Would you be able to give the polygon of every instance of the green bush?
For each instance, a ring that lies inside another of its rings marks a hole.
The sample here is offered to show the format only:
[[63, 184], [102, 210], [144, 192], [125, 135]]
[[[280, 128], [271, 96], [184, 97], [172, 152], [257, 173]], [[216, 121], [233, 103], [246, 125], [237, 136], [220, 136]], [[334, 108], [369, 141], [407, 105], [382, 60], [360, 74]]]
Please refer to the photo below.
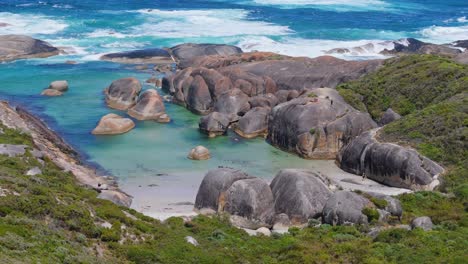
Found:
[[379, 218], [379, 212], [374, 208], [367, 207], [362, 210], [362, 213], [367, 216], [369, 224], [370, 223], [372, 223], [378, 220]]

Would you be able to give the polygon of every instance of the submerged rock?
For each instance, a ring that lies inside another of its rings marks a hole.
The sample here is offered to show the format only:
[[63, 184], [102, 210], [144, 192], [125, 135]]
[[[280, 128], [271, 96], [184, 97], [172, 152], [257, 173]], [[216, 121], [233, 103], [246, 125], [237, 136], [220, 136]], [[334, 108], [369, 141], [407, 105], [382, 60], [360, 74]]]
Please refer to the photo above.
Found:
[[63, 92], [53, 89], [44, 89], [41, 93], [41, 95], [46, 96], [52, 97], [61, 96], [63, 95]]
[[226, 201], [226, 192], [231, 186], [235, 182], [239, 180], [253, 178], [253, 177], [239, 170], [228, 168], [219, 168], [208, 171], [201, 183], [201, 184], [197, 193], [195, 204], [195, 208], [199, 210], [206, 208], [207, 209], [211, 209], [218, 212], [218, 208], [224, 208]]
[[346, 103], [336, 90], [328, 88], [316, 88], [304, 93], [299, 97], [285, 103], [280, 104], [273, 108], [270, 114], [268, 122], [268, 134], [267, 139], [269, 143], [286, 151], [297, 153], [301, 157], [313, 159], [334, 159], [342, 147], [355, 137], [368, 130], [378, 126], [367, 113], [359, 112]]
[[0, 35], [0, 62], [5, 61], [10, 61], [19, 59], [38, 58], [43, 58], [58, 55], [60, 51], [55, 47], [44, 41], [32, 38], [28, 36], [20, 35]]
[[137, 99], [142, 87], [140, 83], [136, 78], [131, 77], [129, 78], [124, 78], [113, 81], [109, 87], [105, 89], [105, 93], [106, 97], [105, 99], [108, 106], [115, 109], [122, 110], [126, 110], [133, 106], [137, 103]]
[[354, 174], [361, 175], [389, 186], [417, 190], [432, 190], [440, 183], [438, 179], [439, 175], [444, 172], [443, 168], [429, 159], [419, 154], [416, 150], [404, 147], [391, 143], [383, 143], [378, 141], [375, 137], [377, 130], [373, 130], [364, 133], [350, 142], [347, 146], [342, 149], [338, 158], [338, 162], [341, 168], [346, 171]]
[[233, 224], [240, 227], [252, 229], [256, 229], [262, 227], [271, 227], [274, 219], [274, 205], [272, 192], [267, 182], [262, 179], [256, 178], [244, 179], [236, 181], [232, 184], [226, 192], [223, 210], [231, 215], [230, 219]]
[[255, 107], [249, 111], [243, 116], [239, 120], [239, 121], [235, 126], [234, 131], [239, 135], [245, 138], [253, 138], [259, 136], [266, 136], [268, 128], [268, 116], [270, 112], [270, 108]]
[[199, 123], [199, 129], [210, 137], [214, 137], [225, 134], [230, 124], [230, 120], [228, 116], [225, 114], [220, 113], [216, 112], [213, 112], [209, 114], [209, 115], [201, 117]]
[[189, 159], [196, 160], [207, 160], [211, 158], [211, 156], [209, 150], [203, 146], [197, 146], [191, 150], [188, 156]]
[[348, 191], [338, 191], [330, 196], [323, 208], [323, 214], [322, 218], [324, 223], [334, 225], [357, 224], [368, 224], [368, 218], [363, 212], [363, 208], [369, 207], [373, 205], [367, 198], [361, 196], [356, 193]]
[[131, 119], [122, 117], [116, 114], [110, 114], [106, 115], [102, 117], [97, 126], [92, 132], [92, 134], [99, 135], [107, 135], [122, 134], [127, 132], [134, 128], [135, 124]]
[[166, 113], [165, 112], [165, 108], [164, 104], [163, 99], [158, 93], [155, 89], [149, 89], [142, 93], [139, 97], [135, 106], [134, 106], [128, 110], [128, 114], [133, 117], [139, 120], [152, 120], [165, 123], [169, 121]]
[[323, 208], [329, 197], [332, 193], [322, 178], [312, 171], [299, 169], [283, 169], [274, 178], [270, 185], [274, 197], [275, 209], [275, 214], [286, 214], [291, 222], [294, 224], [302, 224], [307, 223], [310, 218], [317, 218], [321, 216]]

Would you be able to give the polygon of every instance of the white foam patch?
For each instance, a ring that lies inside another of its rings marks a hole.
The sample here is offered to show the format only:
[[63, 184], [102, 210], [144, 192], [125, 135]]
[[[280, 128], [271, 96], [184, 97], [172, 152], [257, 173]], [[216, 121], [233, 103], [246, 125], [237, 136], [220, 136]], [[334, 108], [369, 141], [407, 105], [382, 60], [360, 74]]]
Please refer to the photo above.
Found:
[[248, 0], [242, 2], [246, 3], [250, 3], [258, 5], [263, 5], [274, 6], [282, 8], [317, 8], [338, 11], [353, 11], [376, 10], [383, 10], [389, 8], [391, 5], [385, 1], [379, 0], [317, 0]]
[[[394, 45], [390, 41], [376, 40], [339, 41], [333, 40], [307, 39], [295, 38], [286, 38], [281, 41], [276, 41], [266, 37], [260, 37], [256, 38], [245, 38], [237, 44], [245, 51], [268, 51], [293, 56], [297, 56], [316, 57], [324, 55], [331, 55], [345, 59], [362, 59], [383, 58], [387, 56], [378, 53], [386, 49], [393, 49]], [[341, 52], [337, 50], [330, 53], [327, 52], [334, 49], [348, 49], [350, 52]]]
[[130, 35], [124, 34], [116, 31], [112, 29], [98, 29], [94, 31], [85, 35], [90, 38], [103, 38], [107, 37], [120, 38], [133, 37]]
[[423, 29], [418, 33], [422, 36], [422, 40], [433, 43], [439, 44], [452, 42], [458, 40], [463, 40], [468, 39], [468, 25], [463, 25], [465, 26], [460, 26], [456, 27], [456, 26], [451, 27], [437, 26], [433, 26]]
[[286, 26], [281, 26], [266, 22], [260, 21], [248, 20], [249, 11], [238, 9], [194, 10], [182, 10], [166, 11], [154, 9], [156, 10], [142, 10], [136, 11], [142, 14], [147, 22], [134, 28], [132, 34], [138, 36], [146, 36], [150, 35], [162, 38], [179, 38], [202, 37], [228, 37], [246, 35], [286, 35], [294, 32]]
[[9, 24], [4, 27], [0, 27], [0, 34], [22, 34], [26, 35], [47, 34], [54, 34], [63, 30], [68, 26], [65, 22], [55, 18], [40, 15], [28, 14], [17, 14], [6, 12], [0, 12], [0, 23], [4, 23]]
[[99, 45], [104, 48], [115, 49], [123, 49], [121, 48], [128, 49], [141, 48], [147, 46], [151, 45], [151, 43], [149, 42], [138, 42], [134, 41], [124, 42], [117, 42], [119, 41], [115, 42], [104, 44]]
[[465, 23], [468, 22], [467, 18], [468, 17], [465, 16], [457, 18], [457, 22], [461, 23]]

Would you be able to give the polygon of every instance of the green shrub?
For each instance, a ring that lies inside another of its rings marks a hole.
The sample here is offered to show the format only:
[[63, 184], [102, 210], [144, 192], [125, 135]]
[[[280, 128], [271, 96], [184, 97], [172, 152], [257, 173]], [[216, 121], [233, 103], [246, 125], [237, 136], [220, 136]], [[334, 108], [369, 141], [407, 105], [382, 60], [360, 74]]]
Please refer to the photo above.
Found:
[[379, 218], [379, 212], [374, 208], [367, 207], [362, 210], [362, 213], [367, 216], [369, 224], [370, 223], [377, 221]]

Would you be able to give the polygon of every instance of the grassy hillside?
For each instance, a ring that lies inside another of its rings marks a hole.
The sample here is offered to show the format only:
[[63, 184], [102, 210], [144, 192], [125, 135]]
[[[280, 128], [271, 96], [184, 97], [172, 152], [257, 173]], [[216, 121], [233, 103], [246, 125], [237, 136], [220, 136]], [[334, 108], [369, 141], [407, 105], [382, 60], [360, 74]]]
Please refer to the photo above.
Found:
[[464, 65], [458, 64], [449, 59], [431, 55], [412, 55], [387, 60], [381, 69], [358, 80], [342, 84], [337, 88], [342, 96], [352, 105], [356, 108], [364, 111], [367, 110], [375, 119], [379, 119], [384, 111], [390, 107], [398, 113], [402, 115], [406, 115], [436, 103], [441, 102], [463, 91], [468, 91], [468, 65]]
[[[302, 230], [292, 228], [289, 235], [280, 235], [251, 237], [242, 230], [230, 226], [225, 217], [198, 217], [185, 223], [182, 218], [172, 218], [163, 223], [107, 201], [96, 198], [97, 192], [79, 186], [71, 174], [61, 171], [48, 160], [42, 168], [43, 174], [27, 177], [24, 172], [35, 166], [42, 166], [29, 153], [21, 157], [12, 158], [0, 155], [0, 207], [0, 255], [3, 263], [286, 263], [442, 263], [460, 263], [468, 257], [466, 250], [468, 246], [468, 215], [461, 200], [455, 197], [451, 198], [434, 193], [419, 193], [401, 196], [405, 211], [403, 219], [406, 224], [415, 216], [430, 215], [437, 226], [435, 230], [427, 232], [420, 230], [407, 231], [395, 229], [383, 232], [374, 240], [365, 234], [370, 227], [334, 227], [327, 225], [306, 228]], [[0, 136], [0, 143], [33, 145], [28, 137], [12, 130], [2, 128], [5, 133]], [[193, 236], [200, 245], [195, 246], [186, 242], [185, 236]]]

